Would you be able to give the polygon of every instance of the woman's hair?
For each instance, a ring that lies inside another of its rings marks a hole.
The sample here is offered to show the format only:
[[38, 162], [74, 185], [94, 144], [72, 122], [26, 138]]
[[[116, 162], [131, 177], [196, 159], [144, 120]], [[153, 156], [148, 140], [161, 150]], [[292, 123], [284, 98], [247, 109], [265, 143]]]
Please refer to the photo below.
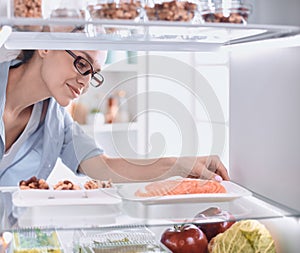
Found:
[[36, 50], [22, 50], [18, 56], [17, 59], [21, 60], [23, 64], [24, 63], [27, 63], [32, 57], [35, 51]]

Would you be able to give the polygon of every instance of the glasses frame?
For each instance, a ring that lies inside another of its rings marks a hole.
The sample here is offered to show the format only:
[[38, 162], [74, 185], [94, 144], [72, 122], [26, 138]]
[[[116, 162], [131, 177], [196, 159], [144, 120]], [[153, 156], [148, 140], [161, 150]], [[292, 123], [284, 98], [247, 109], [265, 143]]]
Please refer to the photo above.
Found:
[[[74, 60], [73, 64], [78, 73], [84, 76], [91, 74], [91, 79], [90, 84], [94, 87], [96, 88], [100, 86], [104, 83], [104, 79], [103, 75], [99, 72], [94, 71], [93, 65], [92, 65], [90, 61], [85, 58], [81, 56], [76, 55], [75, 53], [70, 50], [65, 50], [66, 52], [74, 58]], [[85, 71], [87, 72], [82, 72], [77, 66], [77, 62], [81, 60], [82, 60], [86, 61], [89, 64], [90, 68], [90, 70]]]

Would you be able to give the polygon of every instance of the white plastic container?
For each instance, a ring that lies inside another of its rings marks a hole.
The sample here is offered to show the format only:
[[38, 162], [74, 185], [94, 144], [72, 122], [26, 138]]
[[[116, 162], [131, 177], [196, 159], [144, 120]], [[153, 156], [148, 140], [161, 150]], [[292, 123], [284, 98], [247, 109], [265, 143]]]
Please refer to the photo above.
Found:
[[[84, 197], [74, 195], [70, 197], [71, 192], [62, 191], [58, 192], [56, 198], [29, 198], [27, 195], [26, 198], [20, 196], [18, 191], [13, 194], [14, 214], [18, 220], [18, 224], [20, 228], [29, 227], [47, 227], [49, 226], [73, 228], [78, 227], [94, 227], [99, 225], [115, 223], [117, 216], [121, 214], [122, 200], [113, 193], [113, 189], [99, 189], [99, 191], [95, 190], [89, 191], [88, 195]], [[77, 191], [79, 194], [84, 191]], [[74, 190], [71, 194], [76, 194]]]

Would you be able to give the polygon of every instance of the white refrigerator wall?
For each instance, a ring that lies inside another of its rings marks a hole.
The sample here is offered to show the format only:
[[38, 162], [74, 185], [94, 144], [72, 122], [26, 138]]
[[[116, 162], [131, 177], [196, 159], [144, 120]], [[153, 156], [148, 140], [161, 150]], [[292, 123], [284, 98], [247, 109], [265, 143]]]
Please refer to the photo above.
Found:
[[235, 51], [231, 52], [230, 74], [230, 171], [232, 179], [253, 190], [273, 199], [296, 209], [300, 211], [300, 189], [299, 185], [300, 171], [300, 73], [300, 47], [287, 48], [257, 49], [249, 47], [243, 51]]
[[228, 166], [228, 88], [229, 82], [228, 57], [227, 53], [217, 53], [151, 52], [148, 56], [148, 72], [147, 85], [148, 89], [147, 114], [147, 153], [148, 157], [172, 156], [219, 155], [225, 165]]

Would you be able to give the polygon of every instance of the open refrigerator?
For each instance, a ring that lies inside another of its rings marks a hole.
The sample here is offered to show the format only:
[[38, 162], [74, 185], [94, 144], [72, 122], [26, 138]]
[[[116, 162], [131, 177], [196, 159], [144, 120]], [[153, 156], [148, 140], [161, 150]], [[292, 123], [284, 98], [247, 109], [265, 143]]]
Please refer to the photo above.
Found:
[[[91, 196], [83, 195], [50, 197], [43, 193], [39, 196], [21, 196], [18, 187], [0, 187], [0, 233], [12, 233], [9, 250], [13, 252], [29, 252], [33, 249], [32, 244], [26, 247], [17, 243], [23, 240], [35, 239], [41, 235], [52, 241], [50, 252], [170, 252], [159, 242], [164, 229], [185, 223], [220, 222], [219, 217], [212, 217], [207, 221], [195, 221], [194, 216], [212, 206], [230, 212], [238, 221], [251, 219], [259, 221], [267, 227], [275, 241], [277, 252], [296, 253], [300, 247], [300, 209], [298, 180], [299, 170], [298, 154], [300, 150], [299, 137], [299, 113], [300, 75], [298, 70], [300, 55], [299, 23], [275, 23], [272, 15], [259, 16], [257, 11], [257, 20], [265, 23], [234, 24], [212, 23], [199, 24], [164, 22], [145, 22], [137, 23], [129, 21], [101, 20], [48, 19], [16, 18], [3, 15], [0, 20], [1, 31], [0, 36], [1, 46], [9, 50], [50, 48], [59, 50], [68, 49], [128, 50], [133, 48], [137, 51], [164, 51], [207, 52], [229, 47], [229, 69], [230, 73], [229, 102], [229, 167], [234, 186], [230, 191], [230, 195], [224, 197], [202, 196], [175, 198], [136, 199], [132, 194], [132, 189], [137, 184], [116, 184], [111, 192], [97, 193]], [[27, 31], [16, 29], [22, 26], [36, 27], [45, 26], [58, 27], [74, 26], [86, 26], [86, 33], [76, 33], [48, 31]], [[104, 34], [98, 31], [99, 27], [112, 31], [121, 32]], [[147, 118], [141, 126], [147, 126]], [[147, 103], [143, 102], [142, 107], [146, 109]], [[253, 3], [264, 8], [261, 3]], [[143, 67], [147, 72], [147, 62]]]

